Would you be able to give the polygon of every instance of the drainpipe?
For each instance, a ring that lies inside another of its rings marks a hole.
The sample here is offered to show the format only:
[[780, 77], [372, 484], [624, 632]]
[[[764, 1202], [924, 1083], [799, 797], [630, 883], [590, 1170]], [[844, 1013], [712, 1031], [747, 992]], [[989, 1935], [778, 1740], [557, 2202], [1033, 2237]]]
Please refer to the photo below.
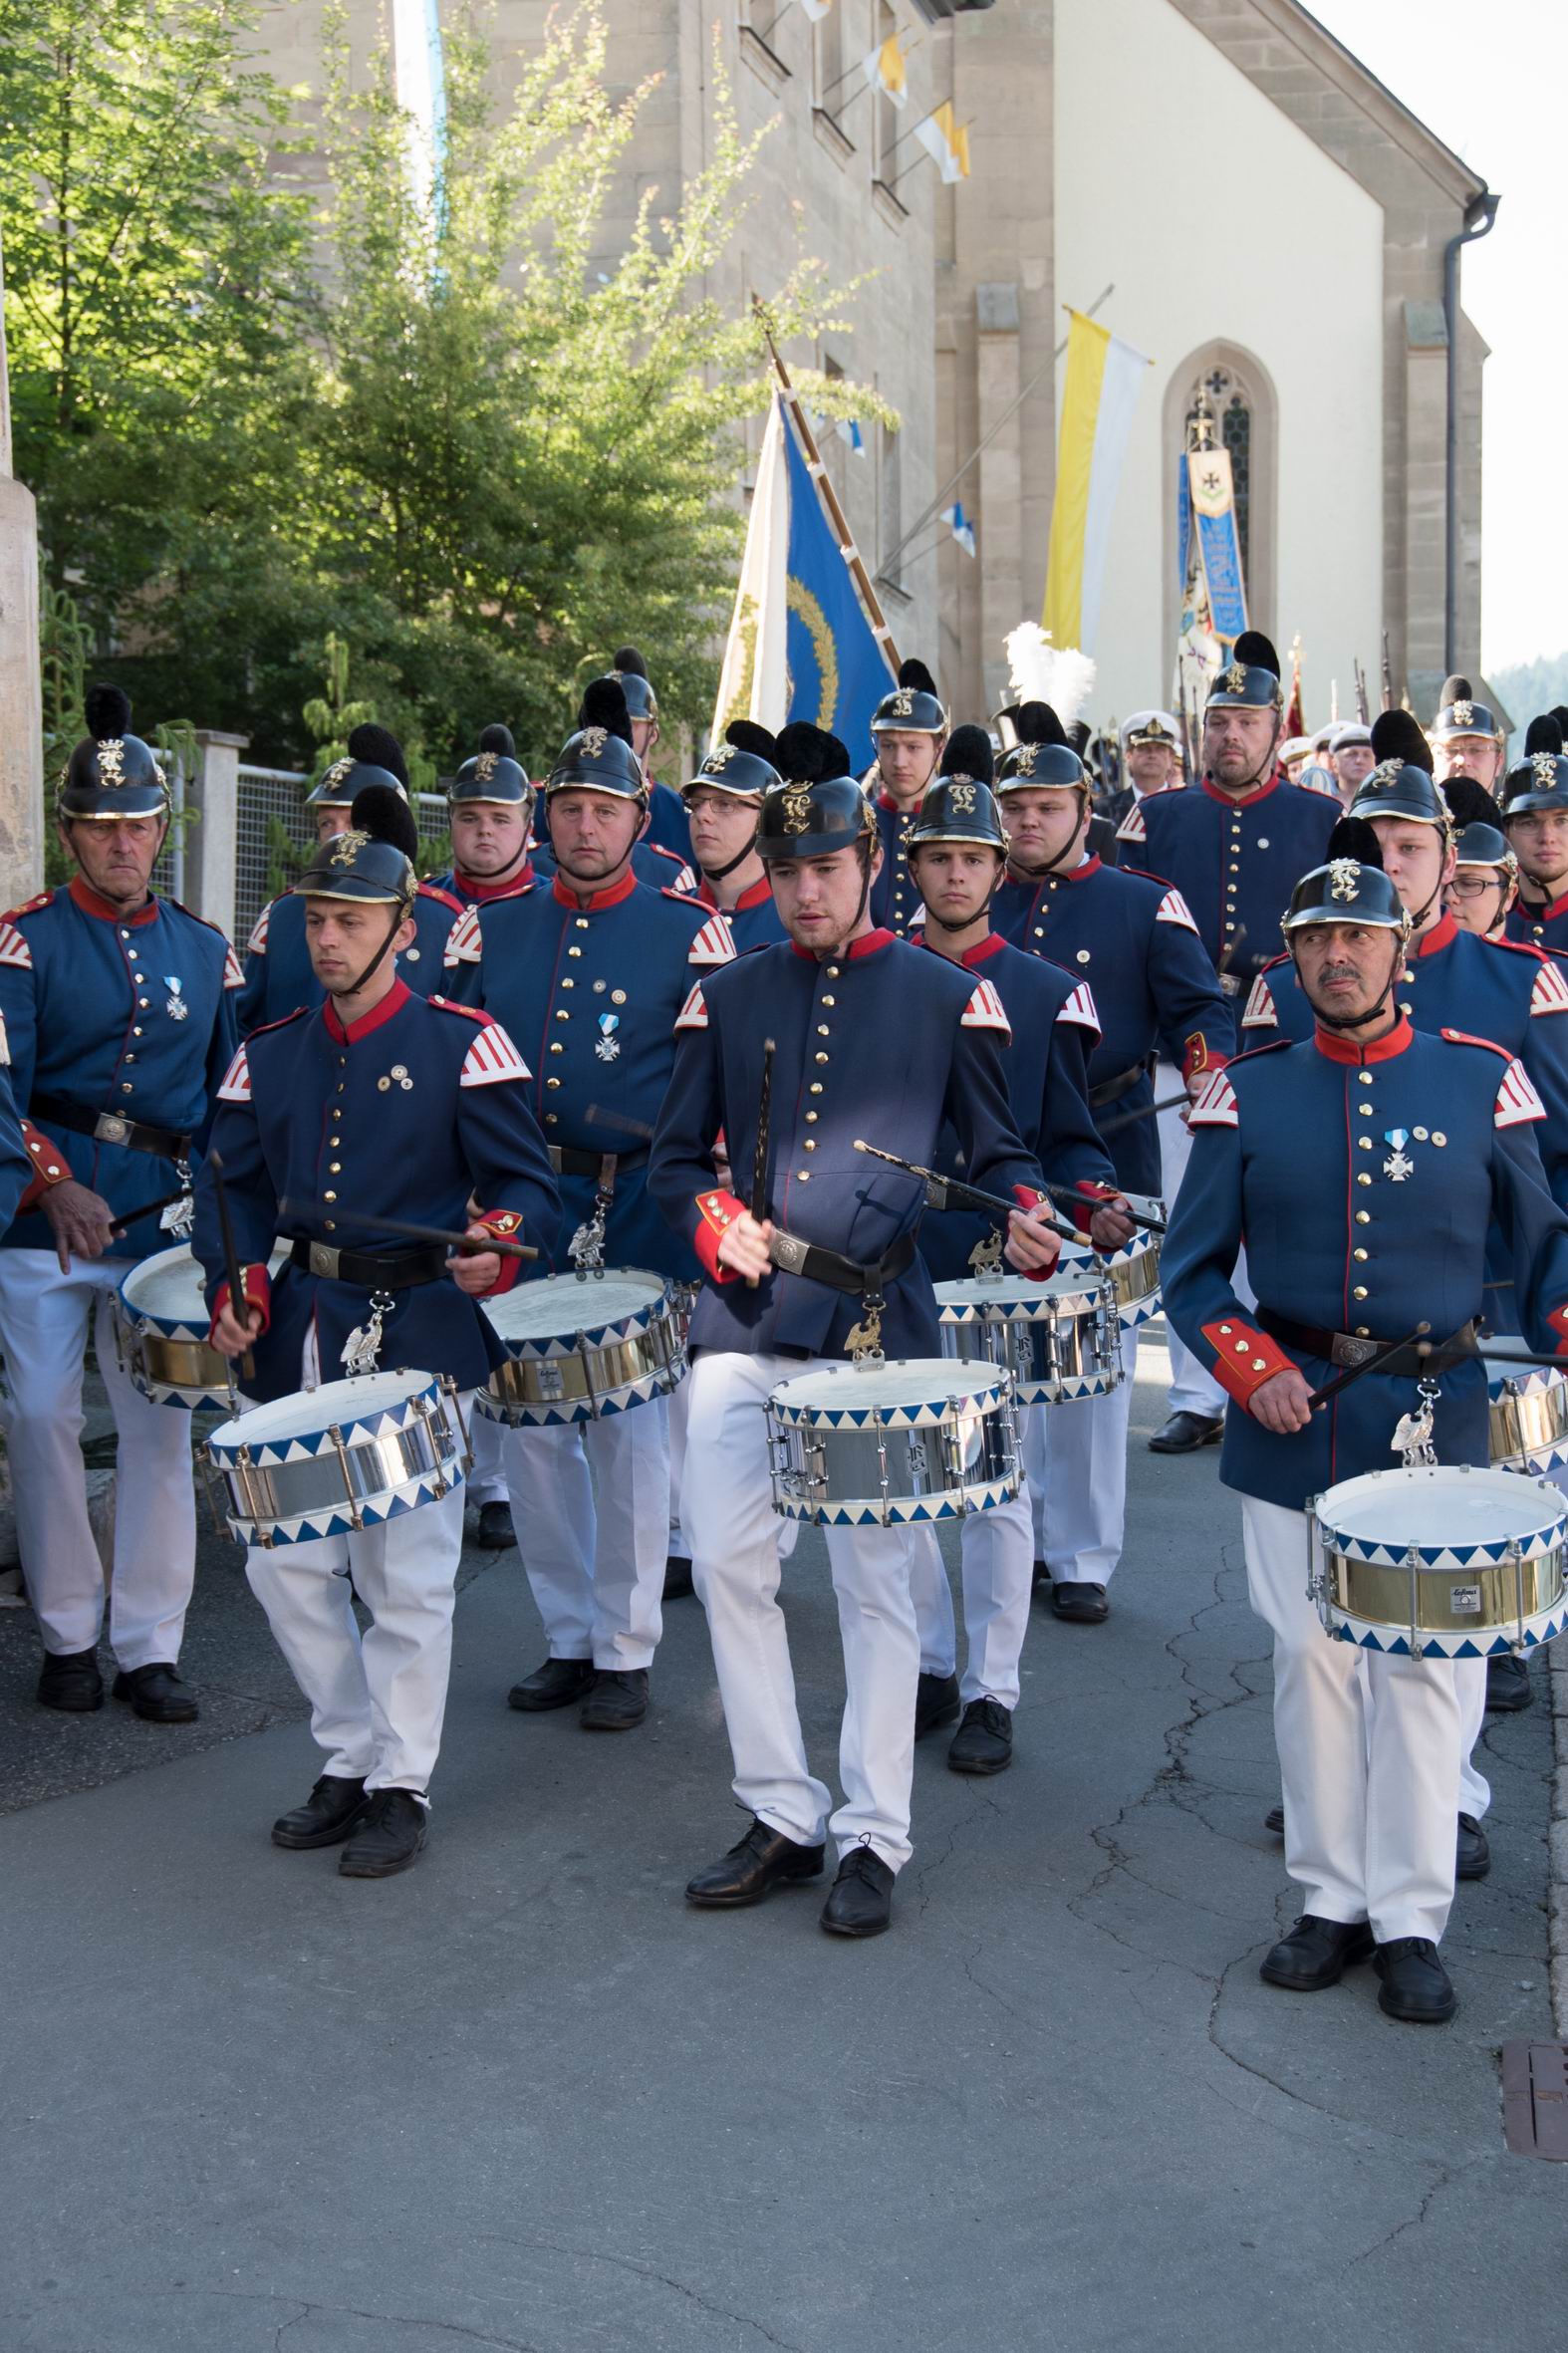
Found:
[[1458, 459], [1459, 250], [1464, 244], [1481, 239], [1492, 230], [1501, 198], [1499, 192], [1483, 190], [1466, 205], [1461, 229], [1447, 243], [1444, 250], [1444, 308], [1446, 337], [1445, 535], [1444, 669], [1450, 674], [1458, 667], [1457, 615], [1459, 570]]

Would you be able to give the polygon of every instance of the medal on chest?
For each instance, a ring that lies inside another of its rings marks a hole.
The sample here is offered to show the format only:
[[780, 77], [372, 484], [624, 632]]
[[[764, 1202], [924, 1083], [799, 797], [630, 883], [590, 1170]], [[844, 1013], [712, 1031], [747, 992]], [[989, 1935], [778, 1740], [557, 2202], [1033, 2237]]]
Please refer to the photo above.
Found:
[[164, 975], [164, 984], [169, 992], [164, 1008], [171, 1019], [181, 1022], [188, 1018], [190, 1008], [183, 996], [181, 978], [176, 975]]
[[1404, 1148], [1410, 1139], [1410, 1131], [1402, 1127], [1386, 1131], [1384, 1141], [1392, 1148], [1389, 1158], [1385, 1161], [1383, 1173], [1394, 1182], [1405, 1182], [1415, 1172], [1415, 1163], [1407, 1155]]
[[594, 1049], [597, 1058], [608, 1065], [618, 1059], [621, 1052], [621, 1044], [616, 1034], [620, 1026], [620, 1015], [606, 1011], [598, 1017], [598, 1027], [600, 1034]]

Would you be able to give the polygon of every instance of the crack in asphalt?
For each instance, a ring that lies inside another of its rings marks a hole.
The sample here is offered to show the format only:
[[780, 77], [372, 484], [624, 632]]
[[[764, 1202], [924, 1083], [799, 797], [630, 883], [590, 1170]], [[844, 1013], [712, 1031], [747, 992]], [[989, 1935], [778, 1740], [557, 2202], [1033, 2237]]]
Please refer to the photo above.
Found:
[[[710, 2299], [683, 2281], [634, 2259], [531, 2235], [518, 2238], [485, 2232], [486, 2240], [513, 2248], [526, 2247], [566, 2255], [580, 2261], [603, 2264], [669, 2289], [705, 2312], [755, 2331], [765, 2342], [780, 2349], [780, 2353], [806, 2353], [804, 2348], [770, 2330], [763, 2321]], [[538, 2353], [538, 2349], [524, 2347], [520, 2353]]]

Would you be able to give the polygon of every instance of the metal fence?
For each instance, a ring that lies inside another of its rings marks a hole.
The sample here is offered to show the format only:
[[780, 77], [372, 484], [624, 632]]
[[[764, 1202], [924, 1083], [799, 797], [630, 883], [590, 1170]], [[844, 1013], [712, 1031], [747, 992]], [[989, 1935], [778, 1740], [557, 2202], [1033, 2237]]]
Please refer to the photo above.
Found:
[[[314, 825], [305, 805], [306, 773], [240, 765], [237, 772], [235, 845], [234, 939], [242, 955], [260, 912], [280, 888], [286, 888], [302, 868], [314, 838]], [[426, 866], [435, 853], [445, 865], [449, 829], [448, 808], [444, 793], [415, 793], [412, 805]]]

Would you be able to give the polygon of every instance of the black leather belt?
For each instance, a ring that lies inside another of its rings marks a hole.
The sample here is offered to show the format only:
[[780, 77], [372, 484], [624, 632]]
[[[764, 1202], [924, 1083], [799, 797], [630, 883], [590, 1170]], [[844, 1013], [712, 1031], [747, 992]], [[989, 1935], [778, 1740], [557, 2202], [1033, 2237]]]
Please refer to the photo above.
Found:
[[782, 1231], [776, 1231], [769, 1247], [773, 1263], [781, 1269], [850, 1294], [876, 1293], [906, 1270], [915, 1257], [915, 1243], [912, 1234], [897, 1240], [879, 1262], [863, 1265], [833, 1250], [814, 1245]]
[[1132, 1091], [1148, 1074], [1148, 1064], [1141, 1063], [1114, 1078], [1092, 1088], [1089, 1095], [1090, 1110], [1098, 1110], [1118, 1101]]
[[91, 1138], [173, 1161], [188, 1160], [191, 1137], [158, 1129], [110, 1111], [97, 1111], [45, 1095], [34, 1095], [27, 1114], [34, 1119]]
[[439, 1280], [446, 1272], [447, 1253], [444, 1245], [431, 1245], [388, 1254], [342, 1249], [318, 1240], [290, 1236], [290, 1264], [321, 1279], [337, 1280], [371, 1289], [394, 1291]]
[[550, 1145], [548, 1149], [551, 1164], [556, 1173], [592, 1177], [597, 1181], [602, 1178], [608, 1167], [611, 1176], [642, 1165], [650, 1158], [648, 1148], [620, 1154], [602, 1154], [571, 1147]]
[[[1261, 1307], [1256, 1311], [1259, 1327], [1279, 1343], [1347, 1371], [1365, 1364], [1388, 1342], [1380, 1338], [1305, 1326]], [[1473, 1319], [1445, 1340], [1420, 1352], [1415, 1346], [1399, 1350], [1380, 1365], [1379, 1370], [1402, 1378], [1438, 1373], [1476, 1355], [1476, 1328]]]

